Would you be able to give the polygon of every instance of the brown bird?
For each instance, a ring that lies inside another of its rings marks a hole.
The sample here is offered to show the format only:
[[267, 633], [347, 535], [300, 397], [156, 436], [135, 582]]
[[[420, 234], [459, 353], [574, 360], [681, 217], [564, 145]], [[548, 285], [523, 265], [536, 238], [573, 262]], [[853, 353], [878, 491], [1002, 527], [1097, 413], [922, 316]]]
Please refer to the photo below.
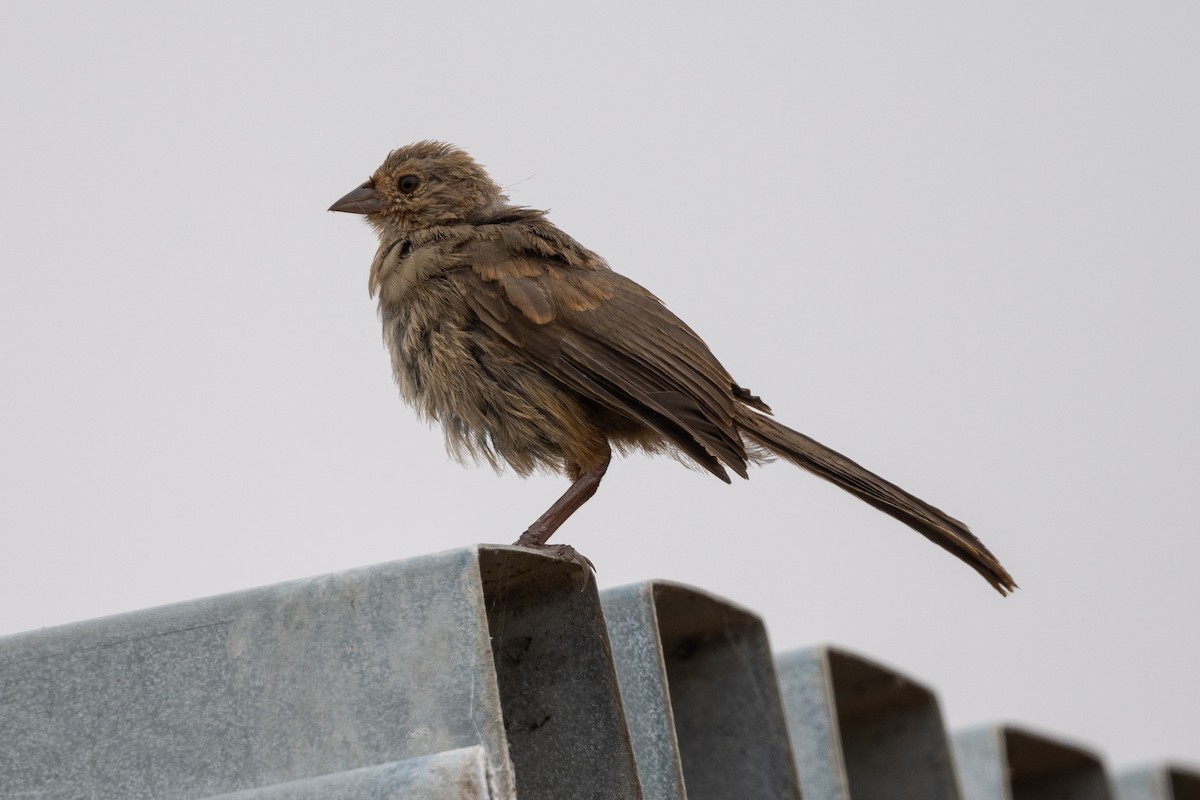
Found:
[[775, 454], [829, 481], [906, 524], [966, 562], [1003, 595], [1016, 587], [1011, 576], [965, 525], [823, 445], [771, 419], [766, 403], [735, 382], [698, 335], [647, 290], [612, 270], [605, 261], [550, 223], [544, 212], [510, 204], [500, 188], [468, 154], [446, 143], [424, 141], [393, 151], [367, 181], [334, 203], [331, 210], [365, 215], [381, 242], [370, 269], [369, 291], [379, 297], [379, 310], [399, 392], [424, 418], [441, 422], [449, 452], [461, 461], [483, 458], [497, 468], [504, 461], [523, 477], [540, 468], [565, 474], [573, 483], [514, 543], [592, 566], [569, 546], [546, 544], [562, 523], [594, 494], [610, 462], [612, 448], [678, 455], [730, 483], [727, 469], [746, 479], [748, 464], [766, 462]]

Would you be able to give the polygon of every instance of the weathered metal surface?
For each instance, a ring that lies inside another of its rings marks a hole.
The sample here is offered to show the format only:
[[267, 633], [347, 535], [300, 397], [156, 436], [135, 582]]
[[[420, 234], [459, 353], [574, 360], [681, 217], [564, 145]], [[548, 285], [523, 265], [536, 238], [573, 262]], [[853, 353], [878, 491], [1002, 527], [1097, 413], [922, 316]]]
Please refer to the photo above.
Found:
[[966, 800], [1113, 800], [1114, 795], [1103, 764], [1099, 757], [1080, 746], [1010, 726], [987, 726], [957, 733], [951, 738]]
[[937, 699], [931, 691], [915, 681], [866, 658], [827, 645], [781, 654], [776, 660], [799, 777], [806, 800], [862, 800], [910, 798], [959, 800], [960, 792]]
[[1155, 764], [1125, 771], [1117, 775], [1114, 781], [1117, 800], [1200, 800], [1200, 768], [1192, 769], [1173, 764]]
[[774, 666], [765, 629], [757, 615], [698, 590], [671, 583], [653, 581], [605, 591], [601, 596], [643, 788], [647, 800], [750, 798], [757, 800], [796, 800], [800, 798]]
[[573, 797], [594, 800], [639, 800], [641, 794], [601, 607], [594, 580], [583, 577], [578, 567], [515, 548], [480, 548], [480, 567], [505, 730], [520, 800], [562, 800]]
[[475, 745], [483, 746], [496, 798], [532, 799], [578, 796], [624, 799], [637, 796], [636, 777], [594, 583], [582, 584], [580, 569], [523, 549], [485, 547], [459, 550], [0, 639], [0, 797], [105, 798], [172, 800], [223, 794], [399, 761]]
[[804, 800], [940, 800], [1200, 800], [1200, 771], [1165, 765], [1122, 773], [1115, 794], [1100, 758], [1080, 747], [1014, 728], [995, 726], [957, 734], [951, 759], [936, 698], [927, 688], [885, 667], [842, 650], [820, 647], [771, 657], [765, 629], [755, 614], [695, 589], [659, 581], [598, 592], [578, 567], [521, 548], [479, 546], [0, 639], [0, 798], [206, 800], [390, 800], [563, 800], [710, 800], [738, 798]]
[[494, 800], [487, 781], [487, 756], [482, 747], [477, 746], [423, 757], [271, 786], [203, 799], [206, 800], [350, 800]]

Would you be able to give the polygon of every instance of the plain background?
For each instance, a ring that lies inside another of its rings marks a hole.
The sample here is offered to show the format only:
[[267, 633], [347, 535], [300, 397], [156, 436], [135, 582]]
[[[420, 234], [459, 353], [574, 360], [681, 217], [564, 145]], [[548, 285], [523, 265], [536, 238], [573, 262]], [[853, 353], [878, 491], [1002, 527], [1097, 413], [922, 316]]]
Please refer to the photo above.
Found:
[[520, 204], [550, 209], [557, 224], [661, 297], [702, 335], [739, 381], [770, 401], [778, 416], [970, 523], [1023, 586], [1003, 600], [971, 571], [897, 522], [784, 463], [729, 486], [663, 458], [616, 461], [598, 495], [559, 534], [595, 560], [601, 588], [658, 576], [699, 585], [763, 614], [777, 650], [829, 640], [892, 664], [938, 690], [951, 727], [1006, 719], [1098, 748], [1118, 767], [1151, 758], [1200, 759], [1197, 491], [1200, 306], [1200, 7], [1193, 3], [785, 4], [448, 4], [313, 4], [8, 4], [0, 37], [1, 149], [0, 632], [9, 633], [467, 545], [510, 541], [565, 488], [565, 481], [461, 469], [397, 398], [366, 283], [375, 240], [358, 218], [324, 211], [399, 145], [422, 138], [448, 139], [470, 150]]

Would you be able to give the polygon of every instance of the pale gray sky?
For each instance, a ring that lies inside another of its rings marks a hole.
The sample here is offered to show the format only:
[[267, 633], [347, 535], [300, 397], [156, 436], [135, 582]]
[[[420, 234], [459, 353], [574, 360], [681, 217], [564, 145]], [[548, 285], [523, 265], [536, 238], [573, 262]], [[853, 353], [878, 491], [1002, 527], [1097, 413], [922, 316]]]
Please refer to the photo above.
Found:
[[375, 237], [357, 219], [324, 211], [396, 146], [425, 137], [454, 141], [474, 154], [521, 204], [552, 209], [552, 220], [666, 301], [704, 337], [737, 379], [770, 401], [778, 416], [971, 524], [1023, 587], [1004, 601], [970, 570], [895, 521], [784, 463], [729, 486], [668, 460], [624, 459], [559, 536], [594, 559], [601, 588], [656, 576], [698, 585], [761, 612], [778, 650], [829, 640], [888, 662], [937, 689], [951, 726], [1007, 719], [1094, 745], [1118, 767], [1157, 756], [1200, 760], [1196, 453], [1200, 451], [1200, 277], [1200, 7], [1192, 3], [796, 4], [751, 7], [609, 3], [593, 13], [565, 4], [400, 3], [276, 4], [10, 4], [0, 35], [2, 110], [0, 280], [0, 531], [0, 633], [9, 633], [518, 535], [565, 487], [565, 481], [460, 469], [396, 396], [366, 283]]

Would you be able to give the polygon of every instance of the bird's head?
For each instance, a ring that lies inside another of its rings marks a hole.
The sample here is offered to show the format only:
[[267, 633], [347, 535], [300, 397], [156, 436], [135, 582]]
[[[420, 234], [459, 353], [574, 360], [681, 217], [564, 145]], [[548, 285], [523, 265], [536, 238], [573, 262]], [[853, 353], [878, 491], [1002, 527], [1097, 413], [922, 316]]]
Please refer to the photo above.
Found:
[[369, 180], [334, 203], [329, 210], [361, 214], [382, 234], [402, 235], [419, 229], [470, 222], [481, 217], [485, 211], [507, 201], [500, 188], [468, 154], [452, 145], [434, 141], [422, 141], [391, 152]]

